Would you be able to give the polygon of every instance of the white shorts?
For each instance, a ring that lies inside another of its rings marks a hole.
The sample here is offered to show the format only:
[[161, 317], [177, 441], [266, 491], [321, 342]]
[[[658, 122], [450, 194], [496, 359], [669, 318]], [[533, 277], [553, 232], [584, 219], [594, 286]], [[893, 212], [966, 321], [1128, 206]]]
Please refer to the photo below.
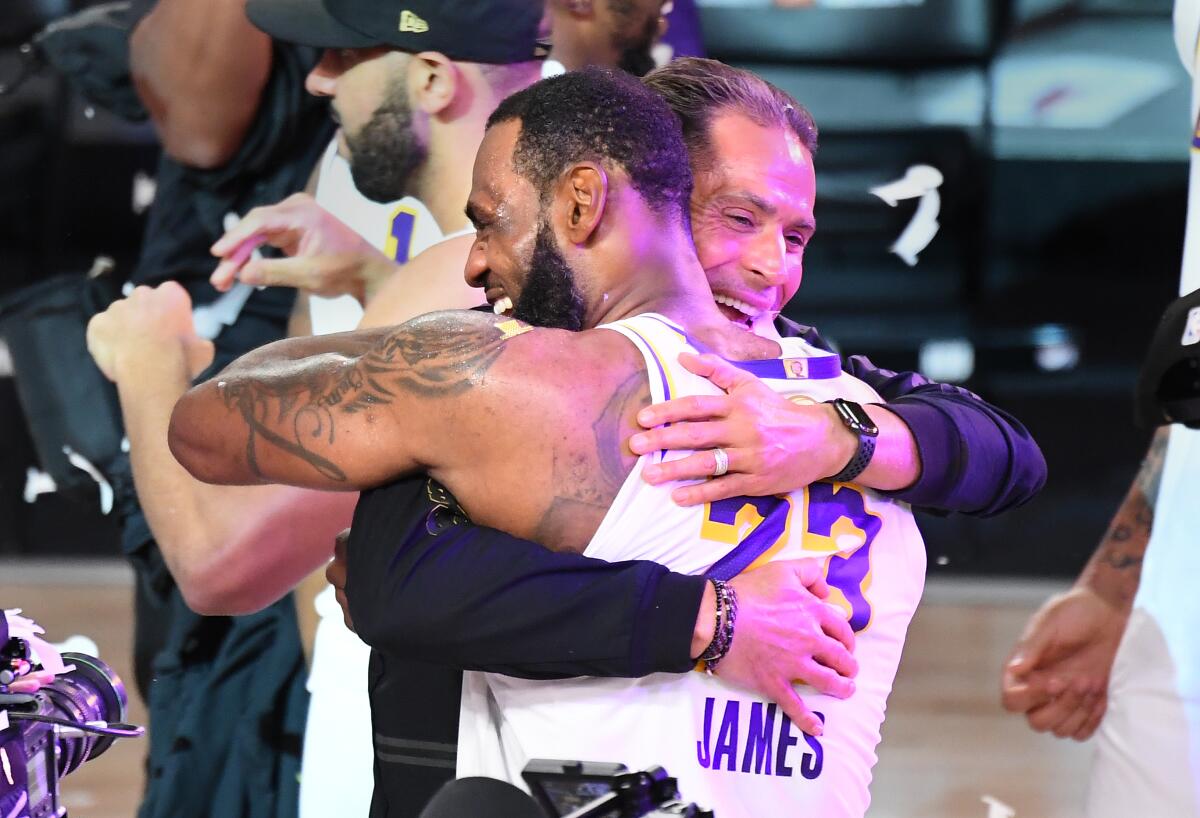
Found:
[[[1157, 620], [1143, 608], [1135, 607], [1117, 654], [1110, 682], [1108, 711], [1097, 733], [1096, 756], [1088, 788], [1086, 818], [1200, 818], [1200, 698], [1181, 696], [1177, 665]], [[1196, 639], [1200, 640], [1200, 622], [1194, 623]]]
[[316, 597], [315, 606], [320, 618], [316, 633], [308, 685], [310, 700], [303, 747], [299, 818], [328, 818], [334, 816], [349, 818], [365, 818], [369, 814], [374, 782], [374, 760], [371, 713], [367, 687], [370, 650], [345, 624], [331, 585]]

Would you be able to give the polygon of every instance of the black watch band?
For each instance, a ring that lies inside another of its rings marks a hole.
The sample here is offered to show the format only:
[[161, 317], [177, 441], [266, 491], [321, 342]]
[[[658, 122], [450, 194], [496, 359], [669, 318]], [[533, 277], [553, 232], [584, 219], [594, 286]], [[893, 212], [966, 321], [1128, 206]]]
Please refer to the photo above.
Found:
[[858, 446], [854, 454], [842, 470], [826, 479], [836, 482], [849, 482], [859, 476], [868, 466], [873, 456], [879, 431], [875, 424], [859, 404], [838, 398], [826, 402], [833, 406], [839, 418], [848, 429], [858, 436]]

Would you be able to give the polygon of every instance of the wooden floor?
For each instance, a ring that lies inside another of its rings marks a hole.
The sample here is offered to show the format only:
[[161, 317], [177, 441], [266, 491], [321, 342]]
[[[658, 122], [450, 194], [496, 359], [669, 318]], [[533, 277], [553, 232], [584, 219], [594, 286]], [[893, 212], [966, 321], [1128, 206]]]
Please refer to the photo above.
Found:
[[[1010, 807], [1018, 818], [1079, 818], [1091, 748], [1029, 732], [1022, 721], [1003, 713], [998, 704], [997, 683], [999, 668], [1028, 615], [1056, 586], [1044, 584], [944, 580], [930, 583], [923, 604], [911, 626], [905, 655], [888, 709], [869, 818], [1002, 818], [1008, 811], [989, 809], [985, 796]], [[45, 627], [49, 638], [54, 642], [81, 632], [96, 641], [101, 657], [126, 677], [131, 677], [132, 575], [117, 563], [44, 565], [0, 563], [0, 606], [19, 607]], [[135, 814], [142, 782], [143, 740], [124, 740], [63, 780], [64, 799], [72, 818], [129, 818]], [[132, 700], [130, 720], [144, 723], [145, 707]]]

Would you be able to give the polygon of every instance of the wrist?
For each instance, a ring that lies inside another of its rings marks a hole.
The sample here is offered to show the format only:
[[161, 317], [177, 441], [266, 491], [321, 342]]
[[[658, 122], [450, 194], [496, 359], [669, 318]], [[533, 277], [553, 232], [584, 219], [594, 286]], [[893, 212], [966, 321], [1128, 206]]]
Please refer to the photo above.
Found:
[[823, 419], [826, 428], [825, 439], [828, 444], [822, 448], [826, 455], [826, 461], [821, 473], [826, 477], [840, 473], [857, 453], [859, 442], [858, 435], [846, 426], [831, 403], [822, 403]]
[[157, 382], [165, 378], [173, 378], [177, 376], [185, 382], [190, 381], [186, 353], [182, 345], [174, 339], [157, 339], [145, 338], [143, 342], [126, 344], [113, 355], [115, 380], [119, 384], [131, 381], [135, 379]]
[[1090, 569], [1083, 572], [1071, 590], [1085, 592], [1091, 595], [1117, 613], [1127, 617], [1130, 613], [1137, 588], [1136, 584], [1130, 586], [1127, 582], [1113, 581], [1102, 576], [1102, 570]]
[[712, 642], [715, 634], [716, 596], [714, 587], [711, 582], [705, 581], [704, 590], [695, 625], [690, 651], [690, 655], [694, 661], [698, 659]]
[[399, 268], [395, 261], [380, 253], [372, 246], [360, 269], [362, 295], [359, 300], [366, 306], [375, 296], [382, 287]]

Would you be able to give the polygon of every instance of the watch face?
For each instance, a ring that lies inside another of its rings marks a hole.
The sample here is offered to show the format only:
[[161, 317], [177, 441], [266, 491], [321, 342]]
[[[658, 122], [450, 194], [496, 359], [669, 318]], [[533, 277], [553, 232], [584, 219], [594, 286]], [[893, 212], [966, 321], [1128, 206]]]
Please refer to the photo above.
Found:
[[839, 413], [850, 427], [856, 431], [872, 436], [878, 436], [878, 428], [859, 404], [843, 400], [835, 400], [834, 404]]

